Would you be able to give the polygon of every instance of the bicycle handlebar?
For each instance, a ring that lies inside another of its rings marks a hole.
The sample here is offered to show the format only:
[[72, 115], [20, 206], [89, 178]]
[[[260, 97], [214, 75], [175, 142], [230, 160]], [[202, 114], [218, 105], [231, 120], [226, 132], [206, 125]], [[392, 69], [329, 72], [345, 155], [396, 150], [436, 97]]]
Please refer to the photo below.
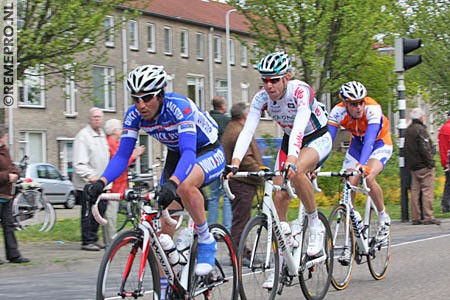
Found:
[[[348, 171], [342, 170], [338, 172], [331, 172], [333, 171], [325, 172], [318, 172], [317, 175], [319, 177], [340, 177], [348, 179], [349, 177], [353, 176], [357, 176], [361, 175], [360, 172], [356, 171]], [[362, 176], [361, 177], [361, 184], [362, 188], [359, 188], [355, 186], [351, 185], [352, 190], [359, 192], [365, 193], [369, 193], [370, 189], [367, 185], [366, 178]], [[318, 187], [316, 179], [313, 180], [313, 185], [315, 185], [315, 189], [320, 192], [322, 190]]]
[[[282, 176], [283, 175], [282, 171], [266, 171], [262, 170], [260, 171], [242, 172], [238, 172], [233, 175], [233, 177], [237, 177], [244, 178], [253, 177], [262, 178], [266, 181], [278, 176]], [[291, 198], [298, 198], [294, 191], [288, 179], [283, 186], [273, 185], [275, 191], [286, 190]], [[229, 184], [229, 179], [225, 178], [223, 183], [224, 189], [228, 197], [231, 201], [235, 199], [235, 195], [231, 191]]]
[[[109, 222], [104, 218], [103, 218], [98, 208], [98, 203], [102, 200], [114, 201], [125, 200], [129, 201], [133, 199], [148, 200], [152, 199], [152, 193], [147, 193], [144, 195], [137, 195], [136, 193], [132, 193], [132, 191], [127, 191], [124, 193], [103, 193], [98, 197], [96, 201], [92, 206], [91, 210], [94, 217], [97, 222], [101, 225], [105, 225]], [[176, 225], [177, 221], [171, 217], [166, 207], [165, 209], [158, 209], [161, 215], [161, 217], [165, 219], [170, 225]]]

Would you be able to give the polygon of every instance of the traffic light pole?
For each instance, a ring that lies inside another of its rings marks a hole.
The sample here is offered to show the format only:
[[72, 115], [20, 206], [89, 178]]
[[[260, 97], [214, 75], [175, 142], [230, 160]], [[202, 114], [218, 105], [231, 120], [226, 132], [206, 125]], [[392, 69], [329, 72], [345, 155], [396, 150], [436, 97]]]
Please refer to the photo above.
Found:
[[406, 104], [405, 93], [404, 76], [404, 72], [398, 72], [398, 85], [397, 89], [398, 93], [398, 101], [399, 121], [398, 125], [399, 133], [399, 159], [401, 191], [401, 216], [402, 222], [409, 222], [408, 203], [408, 192], [409, 180], [410, 176], [409, 171], [405, 164], [404, 135], [407, 127], [406, 122]]

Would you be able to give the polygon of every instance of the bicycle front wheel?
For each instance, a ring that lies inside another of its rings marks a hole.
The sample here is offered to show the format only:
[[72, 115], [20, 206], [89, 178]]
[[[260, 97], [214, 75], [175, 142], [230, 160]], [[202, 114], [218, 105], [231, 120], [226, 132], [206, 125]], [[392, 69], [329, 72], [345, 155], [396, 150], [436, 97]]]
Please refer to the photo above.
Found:
[[[112, 242], [110, 246], [107, 248], [100, 265], [97, 281], [97, 293], [96, 300], [113, 299], [160, 299], [160, 282], [158, 264], [152, 250], [149, 251], [143, 274], [139, 272], [142, 254], [142, 233], [138, 230], [132, 230], [122, 231]], [[142, 283], [140, 286], [139, 279], [142, 275]]]
[[329, 218], [329, 222], [331, 230], [333, 245], [333, 270], [331, 282], [334, 288], [338, 290], [344, 290], [348, 285], [352, 275], [355, 250], [355, 243], [352, 223], [346, 216], [346, 209], [344, 205], [338, 205], [333, 208]]
[[376, 236], [378, 229], [378, 215], [374, 208], [371, 206], [370, 215], [370, 223], [369, 228], [366, 229], [368, 233], [369, 243], [369, 253], [367, 257], [369, 270], [373, 278], [377, 280], [381, 280], [386, 276], [389, 265], [391, 252], [391, 229], [389, 225], [389, 234], [384, 240], [380, 241], [376, 241]]
[[[280, 255], [277, 241], [273, 232], [268, 232], [267, 224], [267, 220], [265, 216], [260, 215], [252, 218], [245, 227], [240, 240], [239, 249], [239, 263], [240, 269], [239, 276], [240, 280], [239, 291], [242, 300], [267, 299], [274, 299], [277, 293], [280, 270]], [[269, 233], [272, 237], [272, 243], [268, 244]]]
[[307, 241], [308, 241], [310, 235], [310, 231], [307, 220], [307, 217], [305, 217], [301, 265], [302, 271], [299, 276], [301, 288], [304, 295], [308, 300], [318, 300], [323, 299], [326, 295], [330, 286], [333, 269], [333, 247], [331, 231], [327, 218], [320, 212], [318, 212], [320, 221], [323, 225], [325, 229], [325, 233], [323, 237], [323, 249], [321, 255], [314, 257], [309, 257], [306, 253], [308, 245]]
[[13, 201], [13, 215], [20, 229], [35, 228], [39, 231], [49, 232], [53, 227], [56, 220], [56, 214], [52, 205], [46, 201], [42, 192], [38, 190], [24, 190], [15, 197]]
[[233, 245], [230, 233], [221, 224], [211, 224], [209, 227], [210, 231], [217, 243], [217, 250], [215, 260], [215, 265], [211, 273], [205, 276], [196, 276], [195, 271], [195, 267], [197, 259], [197, 238], [195, 238], [192, 248], [190, 259], [189, 278], [188, 288], [190, 295], [190, 299], [232, 300], [237, 299], [238, 285], [238, 263], [235, 249]]

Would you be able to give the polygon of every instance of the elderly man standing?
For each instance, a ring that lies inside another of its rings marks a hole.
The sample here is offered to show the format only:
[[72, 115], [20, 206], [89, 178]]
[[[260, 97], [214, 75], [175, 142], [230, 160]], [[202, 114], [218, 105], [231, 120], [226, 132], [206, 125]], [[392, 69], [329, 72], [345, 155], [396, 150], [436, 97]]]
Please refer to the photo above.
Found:
[[[405, 153], [406, 163], [410, 170], [412, 179], [411, 192], [412, 225], [417, 225], [421, 224], [428, 225], [433, 224], [440, 225], [441, 222], [433, 217], [432, 205], [434, 198], [435, 162], [433, 158], [433, 151], [431, 139], [425, 125], [425, 112], [420, 108], [414, 108], [410, 114], [412, 121], [406, 130], [405, 135]], [[422, 208], [424, 219], [420, 220], [421, 214], [419, 198], [422, 191]]]
[[[102, 128], [103, 124], [103, 112], [100, 108], [94, 107], [89, 110], [89, 121], [87, 125], [79, 131], [74, 140], [73, 153], [73, 166], [74, 170], [73, 177], [73, 183], [76, 189], [76, 196], [81, 204], [81, 228], [82, 242], [81, 249], [88, 251], [98, 251], [106, 247], [102, 241], [99, 241], [98, 232], [99, 225], [93, 217], [89, 200], [83, 191], [84, 187], [87, 183], [93, 183], [97, 181], [107, 165], [110, 157], [108, 144], [105, 133]], [[99, 210], [103, 216], [106, 209], [106, 204], [104, 200], [99, 205]]]

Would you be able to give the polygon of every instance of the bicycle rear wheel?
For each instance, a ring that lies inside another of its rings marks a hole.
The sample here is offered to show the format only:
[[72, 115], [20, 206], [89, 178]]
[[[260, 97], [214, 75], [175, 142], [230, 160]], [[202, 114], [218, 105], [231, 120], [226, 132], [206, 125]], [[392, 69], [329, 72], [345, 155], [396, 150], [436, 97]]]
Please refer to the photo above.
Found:
[[[267, 220], [265, 216], [260, 215], [254, 217], [247, 223], [241, 236], [239, 247], [239, 264], [240, 268], [239, 277], [239, 292], [242, 300], [251, 300], [274, 299], [276, 295], [278, 288], [280, 269], [280, 255], [277, 241], [273, 232], [268, 232], [267, 225]], [[268, 235], [272, 234], [272, 243], [268, 246]], [[272, 288], [269, 288], [268, 282], [272, 282]]]
[[330, 215], [329, 220], [333, 244], [333, 271], [331, 281], [331, 283], [336, 290], [344, 290], [348, 285], [352, 275], [355, 250], [355, 243], [352, 224], [349, 218], [347, 221], [346, 213], [346, 209], [344, 205], [336, 205], [333, 209]]
[[376, 234], [378, 229], [378, 215], [374, 208], [371, 206], [370, 215], [370, 224], [368, 229], [367, 227], [369, 242], [369, 253], [367, 257], [369, 270], [373, 278], [377, 280], [381, 280], [386, 276], [390, 261], [391, 249], [391, 229], [389, 226], [389, 236], [385, 240], [378, 242], [375, 239]]
[[35, 227], [39, 231], [49, 232], [53, 227], [56, 220], [56, 214], [52, 205], [46, 201], [42, 192], [38, 190], [24, 190], [15, 197], [13, 201], [13, 215], [21, 230], [30, 227]]
[[197, 259], [197, 238], [194, 240], [190, 257], [189, 280], [188, 287], [191, 299], [223, 299], [232, 300], [237, 299], [238, 285], [238, 264], [236, 254], [230, 234], [221, 224], [210, 224], [209, 229], [217, 243], [217, 250], [215, 260], [215, 266], [211, 272], [205, 276], [199, 276], [195, 275], [195, 267]]
[[[333, 248], [332, 237], [330, 227], [326, 217], [320, 212], [318, 212], [320, 221], [324, 225], [325, 231], [323, 245], [324, 245], [323, 252], [323, 256], [315, 257], [308, 257], [306, 253], [308, 245], [308, 241], [310, 232], [308, 224], [307, 219], [305, 216], [302, 255], [301, 264], [304, 269], [301, 273], [299, 277], [301, 288], [304, 295], [308, 300], [318, 300], [323, 299], [326, 295], [330, 286], [333, 269]], [[308, 268], [305, 268], [306, 265], [316, 259], [319, 261]]]
[[142, 233], [138, 230], [132, 230], [122, 231], [112, 242], [110, 246], [107, 248], [100, 265], [97, 281], [97, 291], [96, 300], [113, 299], [159, 299], [160, 293], [160, 282], [158, 264], [152, 250], [149, 251], [143, 275], [142, 289], [142, 293], [137, 292], [140, 287], [138, 284], [140, 261], [142, 254]]

